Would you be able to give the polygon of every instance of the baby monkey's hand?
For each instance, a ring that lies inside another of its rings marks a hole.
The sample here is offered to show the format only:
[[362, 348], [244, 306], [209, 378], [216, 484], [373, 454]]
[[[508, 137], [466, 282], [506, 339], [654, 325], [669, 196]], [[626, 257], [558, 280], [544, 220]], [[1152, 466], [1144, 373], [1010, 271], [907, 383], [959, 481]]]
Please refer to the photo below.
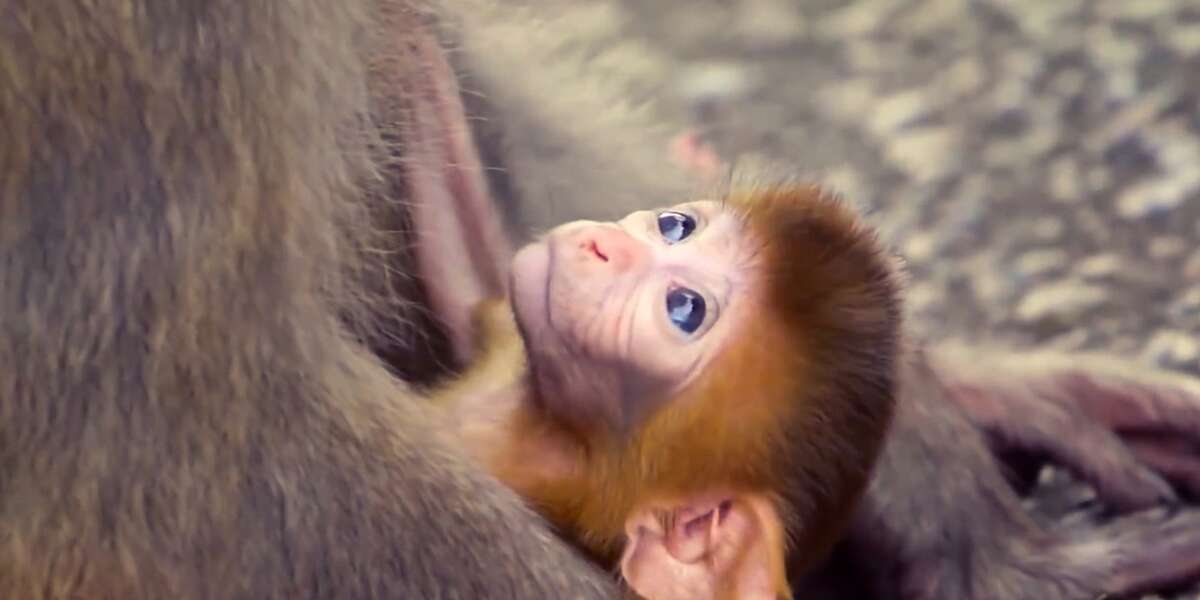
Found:
[[662, 508], [657, 504], [635, 510], [626, 522], [627, 541], [620, 564], [622, 576], [631, 588], [647, 600], [715, 600], [736, 599], [772, 600], [791, 597], [786, 582], [782, 525], [771, 502], [760, 494], [711, 493], [693, 496], [680, 503], [667, 503], [672, 508]]
[[497, 353], [509, 354], [515, 351], [523, 353], [523, 346], [511, 307], [508, 301], [502, 298], [490, 298], [478, 303], [472, 312], [473, 361], [485, 360]]

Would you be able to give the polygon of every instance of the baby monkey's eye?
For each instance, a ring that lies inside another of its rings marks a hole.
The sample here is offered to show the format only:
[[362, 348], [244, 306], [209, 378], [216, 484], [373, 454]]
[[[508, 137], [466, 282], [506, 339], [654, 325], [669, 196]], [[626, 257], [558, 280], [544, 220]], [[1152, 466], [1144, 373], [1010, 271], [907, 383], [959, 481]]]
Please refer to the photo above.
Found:
[[687, 238], [695, 229], [696, 225], [695, 221], [691, 216], [681, 213], [673, 211], [666, 211], [659, 214], [657, 218], [658, 226], [661, 233], [668, 243], [677, 243]]
[[693, 333], [703, 324], [706, 313], [706, 302], [699, 294], [687, 288], [680, 287], [670, 290], [666, 297], [666, 304], [669, 317], [672, 323], [681, 330], [689, 335]]

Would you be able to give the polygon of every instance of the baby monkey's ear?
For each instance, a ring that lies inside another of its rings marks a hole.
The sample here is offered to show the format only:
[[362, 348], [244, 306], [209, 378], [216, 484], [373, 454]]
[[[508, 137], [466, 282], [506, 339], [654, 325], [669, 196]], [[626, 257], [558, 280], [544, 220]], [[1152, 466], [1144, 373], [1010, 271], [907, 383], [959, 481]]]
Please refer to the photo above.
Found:
[[658, 504], [634, 511], [626, 524], [627, 541], [621, 561], [621, 574], [631, 588], [646, 600], [774, 600], [792, 598], [786, 577], [784, 528], [773, 502], [763, 494], [714, 494], [695, 495], [665, 509]]

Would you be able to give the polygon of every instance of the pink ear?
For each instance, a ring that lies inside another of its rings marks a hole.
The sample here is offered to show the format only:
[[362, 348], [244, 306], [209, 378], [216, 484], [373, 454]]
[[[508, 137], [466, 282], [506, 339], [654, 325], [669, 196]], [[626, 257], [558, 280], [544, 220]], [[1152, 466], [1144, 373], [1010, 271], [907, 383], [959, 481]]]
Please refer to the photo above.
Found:
[[770, 502], [758, 495], [723, 496], [706, 495], [691, 498], [667, 511], [651, 508], [637, 510], [625, 524], [629, 539], [621, 561], [622, 575], [630, 587], [647, 600], [716, 600], [726, 598], [757, 600], [775, 600], [780, 585], [786, 586], [782, 566], [782, 528], [776, 512]]

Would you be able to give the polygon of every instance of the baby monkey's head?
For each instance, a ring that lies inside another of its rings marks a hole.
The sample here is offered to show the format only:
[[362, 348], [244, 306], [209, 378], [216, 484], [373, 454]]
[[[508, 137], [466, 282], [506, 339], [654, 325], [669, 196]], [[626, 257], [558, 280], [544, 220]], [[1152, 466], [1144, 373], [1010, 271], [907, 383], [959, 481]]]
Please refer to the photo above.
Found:
[[724, 489], [731, 498], [755, 493], [791, 537], [826, 548], [838, 533], [877, 456], [892, 412], [895, 362], [900, 342], [900, 293], [895, 263], [849, 207], [811, 186], [775, 186], [734, 193], [719, 201], [690, 202], [666, 209], [633, 213], [615, 223], [577, 222], [561, 226], [517, 254], [512, 271], [513, 305], [526, 344], [539, 406], [587, 442], [587, 484], [603, 490], [596, 502], [579, 505], [580, 519], [601, 539], [614, 529], [623, 533], [630, 510], [661, 502], [664, 506]]

